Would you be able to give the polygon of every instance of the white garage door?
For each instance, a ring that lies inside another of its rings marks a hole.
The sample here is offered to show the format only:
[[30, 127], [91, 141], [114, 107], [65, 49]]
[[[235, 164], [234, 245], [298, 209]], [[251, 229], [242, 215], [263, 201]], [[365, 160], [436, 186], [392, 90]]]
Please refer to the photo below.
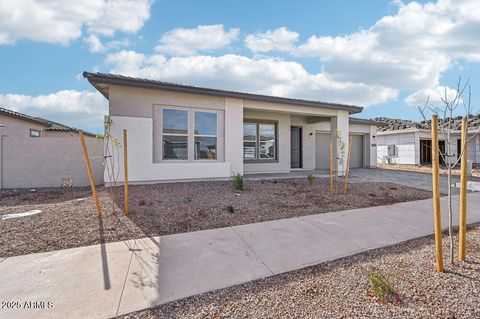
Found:
[[363, 139], [364, 141], [363, 135], [351, 135], [352, 139], [351, 152], [350, 164], [350, 168], [362, 168], [363, 166], [364, 152], [364, 145]]
[[316, 169], [329, 169], [330, 167], [330, 134], [328, 133], [316, 133]]

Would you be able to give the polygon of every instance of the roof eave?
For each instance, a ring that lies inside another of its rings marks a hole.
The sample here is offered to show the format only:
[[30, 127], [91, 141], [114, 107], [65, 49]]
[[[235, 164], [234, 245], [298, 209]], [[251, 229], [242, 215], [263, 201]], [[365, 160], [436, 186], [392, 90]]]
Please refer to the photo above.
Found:
[[352, 114], [362, 112], [363, 107], [350, 105], [346, 105], [331, 103], [319, 102], [280, 97], [253, 94], [249, 93], [238, 92], [207, 88], [196, 87], [184, 85], [180, 85], [167, 83], [151, 82], [139, 79], [127, 78], [124, 79], [109, 77], [105, 75], [87, 72], [83, 72], [83, 76], [103, 95], [108, 99], [108, 93], [103, 90], [98, 84], [102, 83], [135, 87], [139, 88], [156, 89], [179, 92], [197, 94], [237, 98], [258, 101], [297, 105], [341, 110], [345, 110]]

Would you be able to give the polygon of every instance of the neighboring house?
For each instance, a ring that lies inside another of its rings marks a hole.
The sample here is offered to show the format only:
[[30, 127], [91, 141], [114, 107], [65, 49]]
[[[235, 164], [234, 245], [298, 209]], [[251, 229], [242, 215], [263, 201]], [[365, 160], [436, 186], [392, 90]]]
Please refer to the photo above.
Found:
[[[426, 121], [416, 122], [407, 120], [383, 118], [375, 118], [375, 121], [379, 122], [377, 137], [377, 157], [379, 163], [414, 164], [431, 164], [431, 121]], [[451, 122], [452, 129], [451, 130], [452, 135], [450, 145], [446, 145], [445, 139], [442, 134], [442, 126], [448, 124], [446, 120], [439, 121], [439, 152], [452, 154], [452, 160], [456, 160], [461, 152], [461, 117], [454, 117]], [[480, 163], [480, 136], [477, 135], [469, 140], [467, 150], [469, 160], [473, 163]], [[480, 115], [469, 116], [468, 127], [469, 137], [471, 137], [480, 129]]]
[[[85, 186], [89, 185], [79, 138], [78, 129], [37, 117], [33, 117], [4, 108], [0, 108], [0, 146], [0, 188], [19, 188], [56, 187], [73, 183], [73, 186]], [[93, 173], [97, 184], [103, 184], [103, 141], [96, 138], [93, 134], [85, 133], [86, 144], [90, 154]]]
[[[376, 166], [376, 122], [350, 118], [350, 114], [361, 113], [362, 107], [211, 89], [108, 74], [84, 72], [83, 76], [109, 100], [109, 115], [112, 121], [111, 136], [121, 141], [123, 128], [128, 132], [129, 180], [133, 183], [204, 179], [227, 179], [236, 174], [288, 172], [299, 169], [329, 169], [329, 141], [331, 133], [338, 129], [345, 144], [345, 153], [348, 148], [349, 136], [352, 136], [351, 168]], [[342, 173], [345, 162], [335, 161], [334, 169]], [[123, 161], [119, 158], [118, 163], [122, 165]]]

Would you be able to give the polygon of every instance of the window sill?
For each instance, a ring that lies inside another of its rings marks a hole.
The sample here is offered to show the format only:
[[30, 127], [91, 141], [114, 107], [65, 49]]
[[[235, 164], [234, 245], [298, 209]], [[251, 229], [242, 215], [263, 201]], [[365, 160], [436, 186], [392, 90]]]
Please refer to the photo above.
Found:
[[267, 159], [262, 160], [260, 159], [257, 159], [253, 160], [243, 160], [244, 164], [251, 164], [268, 163], [277, 163], [279, 162], [278, 159], [273, 160]]

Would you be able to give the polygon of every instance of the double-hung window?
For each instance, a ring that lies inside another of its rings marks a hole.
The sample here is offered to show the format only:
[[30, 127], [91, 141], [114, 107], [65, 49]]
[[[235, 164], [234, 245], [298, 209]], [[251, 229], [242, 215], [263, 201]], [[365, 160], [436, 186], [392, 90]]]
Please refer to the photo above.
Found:
[[188, 111], [184, 110], [168, 109], [163, 109], [163, 134], [162, 138], [163, 148], [163, 160], [188, 160]]
[[243, 156], [245, 160], [277, 160], [277, 143], [276, 136], [277, 132], [276, 123], [250, 122], [245, 122], [243, 126], [244, 135], [243, 138]]
[[213, 112], [203, 112], [195, 111], [194, 116], [194, 121], [195, 125], [194, 132], [194, 160], [213, 160], [217, 159], [217, 113]]

